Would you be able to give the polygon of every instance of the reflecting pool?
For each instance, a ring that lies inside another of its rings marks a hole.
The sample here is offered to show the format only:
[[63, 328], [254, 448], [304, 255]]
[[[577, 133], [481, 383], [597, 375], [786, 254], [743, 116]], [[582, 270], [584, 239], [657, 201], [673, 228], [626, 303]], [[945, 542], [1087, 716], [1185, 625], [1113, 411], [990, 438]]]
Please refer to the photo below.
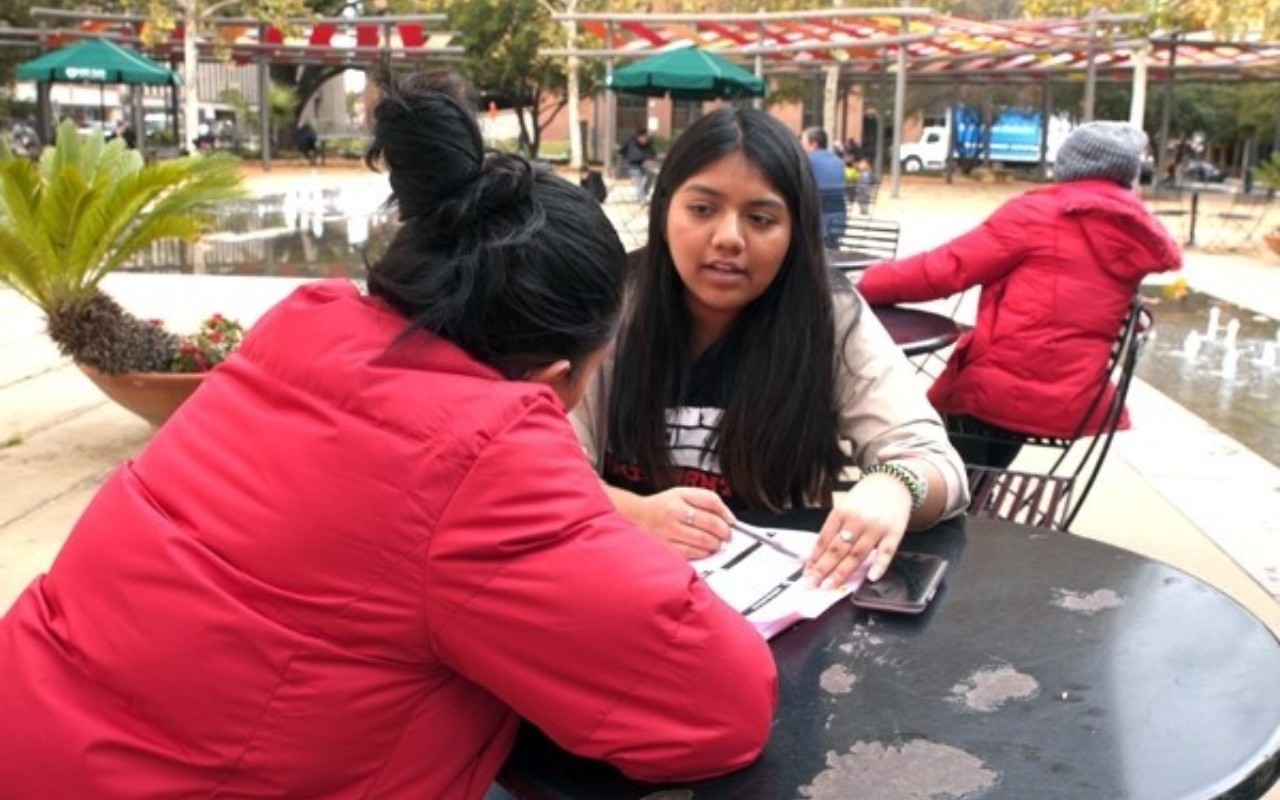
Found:
[[366, 275], [366, 253], [371, 259], [381, 252], [394, 232], [396, 215], [382, 206], [388, 194], [384, 183], [377, 182], [332, 188], [312, 188], [230, 202], [216, 212], [212, 232], [197, 243], [159, 242], [124, 267], [132, 271], [307, 277], [346, 276], [362, 278]]

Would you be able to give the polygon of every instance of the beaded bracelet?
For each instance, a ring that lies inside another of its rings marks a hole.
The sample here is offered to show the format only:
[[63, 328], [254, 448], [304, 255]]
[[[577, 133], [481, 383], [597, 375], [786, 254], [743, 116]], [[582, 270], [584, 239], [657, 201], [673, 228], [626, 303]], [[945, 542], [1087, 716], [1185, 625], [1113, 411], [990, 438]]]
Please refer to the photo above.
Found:
[[912, 499], [911, 506], [912, 510], [917, 510], [923, 506], [927, 495], [928, 487], [926, 482], [917, 471], [899, 462], [883, 462], [863, 470], [864, 477], [877, 473], [892, 476], [904, 484], [909, 491]]

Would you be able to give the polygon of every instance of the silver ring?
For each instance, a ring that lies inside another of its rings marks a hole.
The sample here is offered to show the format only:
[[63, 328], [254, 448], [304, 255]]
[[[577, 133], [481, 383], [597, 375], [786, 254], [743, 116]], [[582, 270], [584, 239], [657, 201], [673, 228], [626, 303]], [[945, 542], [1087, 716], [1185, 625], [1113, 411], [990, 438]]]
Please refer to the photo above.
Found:
[[684, 517], [684, 523], [692, 527], [695, 519], [695, 509], [689, 506], [686, 510]]
[[838, 535], [840, 540], [846, 544], [852, 544], [855, 538], [853, 533], [848, 530], [841, 530]]

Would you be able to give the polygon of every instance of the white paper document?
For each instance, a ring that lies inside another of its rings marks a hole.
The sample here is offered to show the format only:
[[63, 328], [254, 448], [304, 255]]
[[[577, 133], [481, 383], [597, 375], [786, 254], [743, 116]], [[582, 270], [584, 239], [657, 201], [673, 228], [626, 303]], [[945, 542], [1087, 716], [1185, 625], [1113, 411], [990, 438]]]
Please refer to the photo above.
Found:
[[810, 531], [749, 526], [752, 533], [800, 556], [795, 558], [740, 531], [733, 531], [729, 541], [715, 554], [692, 562], [693, 567], [719, 597], [743, 614], [767, 640], [802, 619], [815, 618], [858, 587], [866, 571], [861, 567], [845, 585], [830, 589], [819, 589], [803, 579], [803, 558], [811, 552], [817, 537]]

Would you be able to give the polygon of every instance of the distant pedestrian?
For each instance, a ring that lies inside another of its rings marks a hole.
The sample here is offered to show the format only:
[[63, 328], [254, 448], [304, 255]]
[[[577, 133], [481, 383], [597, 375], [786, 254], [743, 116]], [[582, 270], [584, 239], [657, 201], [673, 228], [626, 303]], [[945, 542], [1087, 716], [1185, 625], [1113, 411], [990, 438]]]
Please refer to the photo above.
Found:
[[42, 142], [33, 125], [22, 121], [15, 121], [11, 131], [11, 142], [15, 153], [23, 154], [34, 160], [39, 158], [42, 150]]
[[866, 216], [870, 214], [870, 210], [875, 198], [875, 193], [879, 180], [869, 159], [862, 157], [857, 164], [857, 172], [854, 195], [861, 215]]
[[584, 165], [580, 175], [580, 186], [587, 190], [598, 202], [604, 203], [608, 194], [608, 188], [603, 179], [601, 173]]
[[300, 153], [306, 158], [309, 164], [315, 165], [318, 155], [318, 136], [313, 126], [308, 122], [304, 122], [295, 129], [295, 144]]
[[641, 127], [620, 147], [620, 153], [627, 166], [633, 189], [636, 202], [643, 204], [647, 202], [651, 181], [646, 162], [657, 157], [649, 132]]
[[136, 135], [130, 125], [122, 119], [116, 122], [116, 130], [115, 135], [123, 141], [128, 149], [136, 149]]
[[823, 243], [829, 249], [838, 249], [840, 237], [844, 230], [846, 219], [846, 199], [845, 169], [842, 159], [828, 148], [827, 134], [822, 128], [812, 127], [805, 130], [801, 137], [802, 145], [808, 154], [815, 182], [818, 188], [823, 228]]

